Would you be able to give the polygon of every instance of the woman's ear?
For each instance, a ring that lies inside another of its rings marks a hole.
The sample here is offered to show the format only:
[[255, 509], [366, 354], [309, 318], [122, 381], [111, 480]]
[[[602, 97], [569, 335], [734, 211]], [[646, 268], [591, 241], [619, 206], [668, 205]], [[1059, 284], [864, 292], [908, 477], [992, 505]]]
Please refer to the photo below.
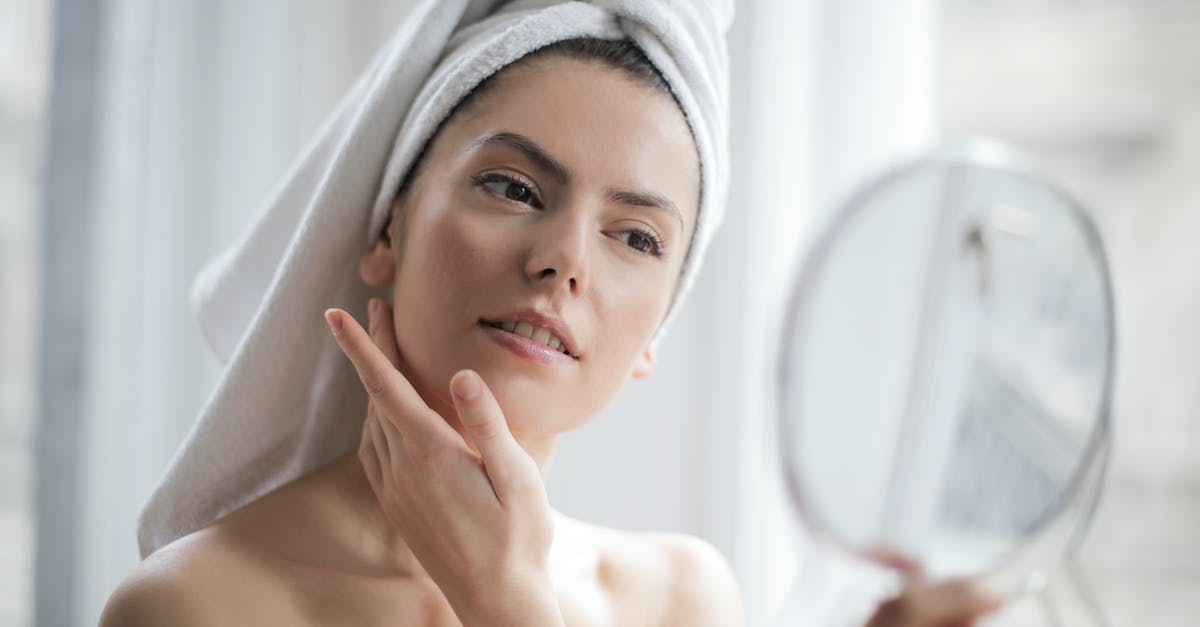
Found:
[[390, 284], [394, 281], [396, 269], [395, 238], [392, 227], [395, 215], [394, 210], [392, 216], [384, 230], [372, 245], [370, 249], [366, 251], [360, 259], [359, 270], [360, 277], [367, 286], [374, 287], [382, 287]]
[[643, 353], [635, 363], [632, 374], [632, 378], [637, 379], [646, 379], [653, 373], [656, 363], [656, 356], [652, 348], [647, 347]]

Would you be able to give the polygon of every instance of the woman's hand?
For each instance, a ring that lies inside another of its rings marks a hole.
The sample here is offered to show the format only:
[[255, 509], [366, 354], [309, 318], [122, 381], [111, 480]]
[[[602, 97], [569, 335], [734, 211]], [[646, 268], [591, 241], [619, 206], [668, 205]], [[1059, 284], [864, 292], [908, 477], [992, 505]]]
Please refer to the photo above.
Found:
[[881, 604], [865, 627], [969, 627], [983, 616], [1000, 608], [1000, 602], [974, 585], [964, 580], [956, 580], [934, 584], [925, 580], [921, 568], [911, 560], [883, 551], [874, 556], [878, 561], [899, 571], [904, 579], [903, 589], [899, 595]]
[[391, 322], [391, 308], [381, 299], [373, 298], [368, 305], [370, 337], [348, 313], [331, 308], [325, 316], [341, 349], [349, 357], [370, 397], [358, 455], [384, 514], [441, 590], [464, 625], [562, 625], [562, 618], [546, 567], [553, 531], [553, 522], [539, 468], [513, 437], [496, 399], [476, 372], [461, 370], [450, 381], [451, 395], [464, 431], [477, 453], [446, 421], [426, 404], [398, 368], [400, 356]]

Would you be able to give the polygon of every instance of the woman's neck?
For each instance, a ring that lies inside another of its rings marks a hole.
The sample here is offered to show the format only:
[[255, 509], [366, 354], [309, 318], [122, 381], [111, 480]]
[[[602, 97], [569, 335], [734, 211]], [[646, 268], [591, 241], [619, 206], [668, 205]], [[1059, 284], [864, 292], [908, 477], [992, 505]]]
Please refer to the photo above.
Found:
[[369, 562], [373, 571], [401, 577], [428, 577], [402, 536], [392, 530], [376, 498], [357, 454], [357, 448], [337, 459], [329, 468], [332, 491], [344, 500], [346, 507], [340, 509], [338, 515], [343, 518], [338, 527], [347, 531], [346, 538], [353, 538], [353, 550], [360, 558]]

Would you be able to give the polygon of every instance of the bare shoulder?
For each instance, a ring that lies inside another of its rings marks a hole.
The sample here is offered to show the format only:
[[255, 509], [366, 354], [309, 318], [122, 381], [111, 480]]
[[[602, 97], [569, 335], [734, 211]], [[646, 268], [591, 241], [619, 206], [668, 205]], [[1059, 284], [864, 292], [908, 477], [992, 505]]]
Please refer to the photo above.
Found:
[[133, 627], [167, 624], [184, 627], [218, 625], [262, 624], [264, 609], [275, 607], [270, 601], [279, 596], [261, 567], [254, 564], [241, 552], [232, 547], [229, 538], [217, 530], [206, 529], [181, 539], [157, 551], [138, 565], [112, 594], [100, 618], [100, 627]]
[[651, 541], [657, 544], [664, 557], [669, 573], [664, 592], [669, 601], [664, 617], [664, 626], [682, 625], [698, 626], [705, 625], [735, 626], [743, 624], [744, 620], [738, 584], [728, 560], [713, 545], [702, 539], [693, 536], [674, 534], [657, 534]]
[[602, 571], [608, 571], [608, 576], [601, 578], [628, 590], [638, 589], [652, 600], [654, 607], [650, 613], [653, 625], [702, 627], [707, 625], [727, 627], [745, 624], [738, 584], [728, 560], [710, 543], [698, 537], [683, 534], [637, 533], [596, 529], [602, 556]]

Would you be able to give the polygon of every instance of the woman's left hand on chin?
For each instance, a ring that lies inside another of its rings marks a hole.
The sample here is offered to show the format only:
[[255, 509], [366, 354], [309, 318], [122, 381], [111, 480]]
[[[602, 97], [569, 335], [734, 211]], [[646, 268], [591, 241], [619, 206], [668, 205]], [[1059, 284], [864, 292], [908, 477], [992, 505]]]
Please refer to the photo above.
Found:
[[369, 304], [369, 335], [350, 314], [334, 308], [325, 313], [340, 349], [349, 357], [370, 397], [358, 455], [386, 519], [400, 532], [421, 564], [442, 591], [464, 625], [562, 625], [562, 619], [546, 567], [553, 531], [553, 522], [541, 475], [535, 462], [517, 443], [493, 394], [476, 372], [461, 370], [450, 381], [451, 395], [465, 434], [474, 448], [423, 400], [398, 368], [400, 357], [391, 321], [391, 309], [385, 301], [374, 297]]

